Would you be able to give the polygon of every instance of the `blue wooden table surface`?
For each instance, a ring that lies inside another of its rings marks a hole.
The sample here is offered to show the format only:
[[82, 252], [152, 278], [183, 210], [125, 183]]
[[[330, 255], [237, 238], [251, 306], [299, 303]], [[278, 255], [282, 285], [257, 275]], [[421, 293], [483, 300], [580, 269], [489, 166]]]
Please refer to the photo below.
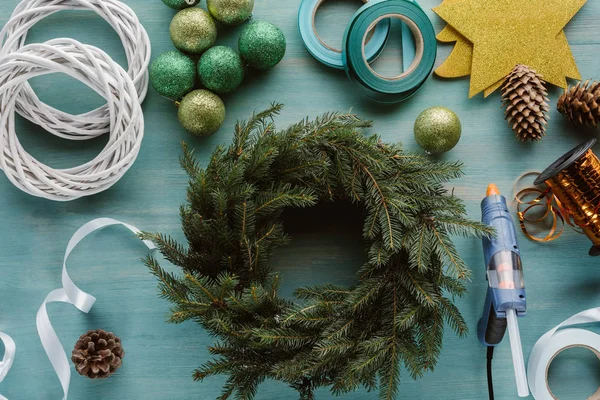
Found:
[[[503, 120], [499, 97], [467, 99], [468, 80], [430, 79], [419, 93], [404, 104], [388, 107], [366, 102], [341, 72], [322, 67], [305, 51], [295, 26], [299, 0], [257, 0], [254, 17], [271, 21], [283, 28], [288, 40], [288, 52], [282, 63], [270, 73], [249, 76], [240, 90], [225, 99], [228, 115], [222, 130], [206, 139], [193, 139], [179, 126], [174, 106], [151, 90], [144, 107], [147, 130], [138, 162], [112, 190], [93, 197], [62, 204], [37, 199], [21, 193], [0, 174], [0, 329], [14, 337], [19, 348], [14, 368], [0, 387], [0, 392], [12, 400], [61, 398], [61, 387], [39, 341], [34, 316], [47, 293], [61, 285], [61, 262], [66, 243], [77, 228], [92, 218], [108, 216], [124, 220], [145, 230], [166, 232], [182, 239], [177, 208], [184, 200], [187, 180], [178, 163], [180, 140], [189, 140], [204, 164], [215, 145], [230, 142], [234, 122], [276, 101], [287, 104], [278, 122], [281, 126], [330, 110], [350, 110], [376, 122], [373, 132], [381, 134], [386, 141], [403, 141], [407, 149], [418, 151], [411, 128], [419, 111], [440, 104], [456, 111], [464, 124], [461, 143], [442, 158], [464, 160], [466, 177], [454, 182], [455, 193], [466, 200], [471, 218], [480, 218], [479, 203], [490, 180], [510, 194], [514, 180], [525, 171], [541, 169], [576, 144], [594, 135], [593, 131], [572, 129], [553, 108], [547, 137], [539, 143], [524, 144], [517, 142]], [[70, 263], [71, 277], [84, 289], [100, 299], [88, 316], [69, 305], [50, 305], [49, 314], [67, 351], [85, 330], [101, 328], [113, 331], [122, 338], [127, 353], [122, 369], [109, 380], [92, 381], [73, 375], [70, 399], [213, 399], [219, 394], [222, 377], [194, 384], [191, 371], [209, 358], [206, 347], [214, 341], [193, 323], [171, 325], [164, 323], [170, 305], [157, 297], [156, 282], [139, 261], [146, 249], [123, 229], [111, 228], [85, 241], [75, 252]], [[576, 312], [600, 305], [598, 260], [586, 256], [590, 245], [586, 238], [569, 230], [559, 241], [543, 245], [521, 240], [530, 314], [520, 322], [525, 356], [543, 333]], [[486, 399], [485, 350], [478, 343], [475, 332], [486, 289], [480, 242], [458, 239], [459, 251], [474, 271], [469, 295], [457, 301], [470, 327], [470, 336], [461, 340], [448, 332], [436, 371], [415, 382], [403, 373], [400, 399]], [[359, 231], [348, 228], [343, 218], [323, 220], [311, 217], [303, 224], [291, 223], [294, 243], [277, 254], [275, 262], [284, 275], [286, 295], [299, 285], [329, 281], [351, 284], [364, 256]], [[125, 66], [125, 56], [117, 36], [104, 21], [87, 12], [63, 12], [38, 23], [30, 34], [30, 42], [65, 36], [101, 47]], [[80, 144], [58, 139], [20, 119], [17, 128], [25, 149], [53, 167], [74, 166], [93, 158], [105, 143], [106, 138]], [[572, 350], [560, 356], [550, 370], [551, 386], [561, 399], [581, 399], [592, 394], [600, 383], [598, 363], [591, 352]], [[600, 25], [600, 2], [590, 0], [565, 30], [583, 76], [600, 78]], [[41, 98], [54, 106], [72, 112], [83, 112], [101, 104], [102, 100], [83, 85], [63, 76], [50, 76], [32, 81]], [[168, 26], [174, 13], [158, 0], [127, 0], [149, 32], [155, 56], [172, 48]], [[337, 46], [346, 22], [359, 2], [336, 1], [326, 4], [316, 23], [325, 39]], [[497, 399], [517, 399], [508, 340], [498, 347], [494, 363]], [[281, 383], [266, 382], [256, 399], [294, 399], [294, 392]], [[393, 42], [377, 68], [396, 68], [399, 40]], [[218, 43], [235, 46], [240, 29], [220, 30]], [[17, 0], [0, 1], [0, 23], [6, 22]], [[438, 32], [444, 25], [430, 10], [439, 0], [421, 0]], [[361, 392], [342, 396], [346, 399], [376, 399], [376, 393]], [[440, 46], [438, 64], [447, 56], [452, 47]], [[326, 390], [318, 391], [318, 400], [332, 397]], [[551, 100], [554, 105], [560, 91], [552, 89]]]

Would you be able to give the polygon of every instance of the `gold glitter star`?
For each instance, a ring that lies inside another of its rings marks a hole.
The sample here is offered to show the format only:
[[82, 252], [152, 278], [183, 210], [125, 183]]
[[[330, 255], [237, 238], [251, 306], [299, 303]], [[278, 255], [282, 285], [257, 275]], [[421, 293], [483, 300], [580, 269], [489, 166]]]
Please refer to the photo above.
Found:
[[581, 79], [580, 75], [570, 50], [566, 36], [562, 30], [584, 4], [586, 0], [447, 0], [434, 11], [467, 40], [473, 44], [473, 55], [472, 59], [470, 97], [497, 84], [518, 64], [528, 65], [543, 75], [546, 81], [560, 87], [566, 87], [566, 77]]
[[[455, 42], [455, 46], [451, 53], [441, 66], [437, 68], [435, 72], [438, 76], [446, 78], [453, 78], [462, 77], [470, 75], [471, 71], [473, 47], [472, 43], [451, 26], [447, 25], [436, 37], [439, 42], [450, 43]], [[457, 3], [462, 0], [443, 0], [442, 5], [448, 5]]]
[[472, 62], [473, 46], [466, 38], [449, 25], [447, 25], [437, 36], [438, 41], [446, 43], [450, 43], [455, 42], [455, 45], [451, 53], [448, 57], [435, 71], [436, 75], [446, 78], [456, 78], [470, 75]]

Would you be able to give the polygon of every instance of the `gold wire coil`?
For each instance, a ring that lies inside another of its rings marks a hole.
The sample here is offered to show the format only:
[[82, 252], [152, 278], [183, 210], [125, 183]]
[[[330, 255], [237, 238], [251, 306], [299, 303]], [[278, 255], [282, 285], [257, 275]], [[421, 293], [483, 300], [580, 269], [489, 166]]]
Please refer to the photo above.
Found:
[[[521, 191], [516, 197], [518, 204], [518, 216], [524, 233], [531, 239], [538, 241], [550, 241], [559, 237], [563, 230], [557, 230], [558, 221], [577, 227], [594, 243], [589, 255], [596, 256], [600, 255], [600, 160], [591, 149], [596, 140], [591, 140], [566, 154], [554, 163], [535, 180], [536, 185], [545, 183], [549, 188], [545, 190], [531, 188]], [[553, 217], [553, 225], [549, 235], [542, 239], [534, 237], [528, 233], [525, 226], [525, 222], [539, 222], [549, 216]], [[539, 206], [547, 207], [546, 211], [541, 218], [531, 219], [526, 216], [527, 212]], [[523, 201], [523, 196], [536, 192], [540, 194], [535, 200], [529, 202]], [[522, 206], [527, 206], [524, 210], [520, 210]], [[541, 202], [545, 199], [545, 204]]]

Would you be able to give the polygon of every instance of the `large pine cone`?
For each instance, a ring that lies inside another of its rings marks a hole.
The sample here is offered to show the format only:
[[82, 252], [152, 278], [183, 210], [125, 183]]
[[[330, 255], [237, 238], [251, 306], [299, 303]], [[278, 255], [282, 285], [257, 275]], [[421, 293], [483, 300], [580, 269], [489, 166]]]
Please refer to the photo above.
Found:
[[72, 353], [72, 359], [79, 374], [92, 379], [99, 379], [106, 378], [113, 374], [122, 364], [122, 359], [125, 354], [122, 347], [120, 339], [111, 332], [107, 332], [103, 330], [90, 330], [79, 338]]
[[590, 85], [590, 80], [578, 83], [576, 86], [569, 87], [559, 99], [557, 104], [557, 108], [560, 113], [564, 115], [572, 122], [579, 125], [589, 125], [597, 128], [600, 118], [600, 82], [592, 82]]
[[518, 139], [523, 141], [527, 140], [538, 141], [545, 135], [548, 118], [549, 104], [548, 93], [541, 75], [537, 74], [536, 71], [524, 65], [517, 65], [507, 77], [502, 89], [502, 97], [503, 107], [506, 107], [505, 114], [505, 118], [515, 133]]

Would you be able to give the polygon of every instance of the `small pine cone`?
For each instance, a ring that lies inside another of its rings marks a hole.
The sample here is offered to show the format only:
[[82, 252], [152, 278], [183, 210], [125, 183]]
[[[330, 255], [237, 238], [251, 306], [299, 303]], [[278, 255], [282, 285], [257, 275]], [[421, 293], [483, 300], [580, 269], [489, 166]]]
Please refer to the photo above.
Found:
[[107, 332], [103, 330], [91, 330], [81, 336], [75, 345], [72, 355], [72, 360], [75, 365], [77, 372], [81, 375], [93, 379], [99, 379], [106, 378], [113, 374], [122, 364], [122, 359], [125, 354], [122, 347], [120, 339], [111, 332]]
[[557, 104], [557, 108], [560, 113], [566, 116], [568, 120], [578, 125], [587, 125], [597, 127], [600, 120], [600, 82], [594, 82], [590, 83], [590, 79], [586, 81], [577, 83], [577, 85], [569, 87], [559, 99]]
[[545, 135], [548, 118], [549, 104], [548, 93], [541, 75], [537, 74], [536, 71], [524, 65], [517, 65], [507, 77], [502, 89], [502, 101], [505, 108], [505, 118], [515, 133], [518, 139], [522, 141], [530, 140], [537, 141]]

